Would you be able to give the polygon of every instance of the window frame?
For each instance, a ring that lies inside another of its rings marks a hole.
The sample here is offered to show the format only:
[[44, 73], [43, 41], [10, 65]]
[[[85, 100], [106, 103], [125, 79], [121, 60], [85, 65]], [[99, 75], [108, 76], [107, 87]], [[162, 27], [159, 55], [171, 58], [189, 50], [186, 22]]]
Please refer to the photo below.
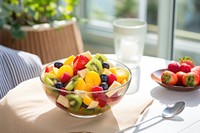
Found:
[[[184, 39], [180, 38], [175, 38], [176, 35], [179, 34], [179, 30], [177, 30], [175, 25], [176, 23], [176, 9], [177, 3], [176, 5], [177, 0], [166, 0], [168, 1], [159, 0], [158, 15], [158, 24], [157, 29], [158, 29], [158, 33], [148, 33], [146, 39], [145, 47], [144, 51], [144, 55], [154, 56], [171, 60], [175, 58], [174, 54], [174, 50], [177, 49], [182, 49]], [[106, 46], [110, 47], [114, 47], [113, 37], [112, 32], [112, 28], [95, 26], [91, 25], [90, 26], [87, 22], [85, 23], [81, 23], [80, 26], [82, 37], [85, 43], [90, 43], [90, 44]], [[82, 0], [79, 7], [78, 12], [79, 12], [78, 17], [83, 18], [87, 18], [87, 0]], [[186, 46], [184, 45], [189, 51], [189, 47], [195, 47], [198, 42], [199, 41], [193, 40], [188, 40], [191, 41], [192, 42], [190, 46]], [[146, 10], [138, 15], [140, 19], [144, 20], [144, 17]], [[141, 11], [146, 5], [141, 6], [142, 4], [140, 4], [139, 8], [140, 7], [139, 11]], [[154, 25], [149, 25], [148, 23], [148, 30], [151, 30]], [[146, 2], [147, 4], [147, 0], [140, 0], [141, 3], [145, 3]], [[189, 41], [187, 40], [186, 40], [187, 43]], [[176, 45], [175, 47], [175, 43], [176, 41]], [[197, 36], [199, 35], [194, 34]]]

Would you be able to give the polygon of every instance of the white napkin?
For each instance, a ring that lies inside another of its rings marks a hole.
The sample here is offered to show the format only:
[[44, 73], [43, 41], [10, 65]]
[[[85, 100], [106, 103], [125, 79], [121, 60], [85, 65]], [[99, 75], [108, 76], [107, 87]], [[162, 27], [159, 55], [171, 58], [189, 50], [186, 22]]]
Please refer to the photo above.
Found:
[[83, 132], [106, 133], [111, 133], [123, 129], [132, 125], [136, 122], [142, 111], [152, 103], [153, 99], [149, 96], [144, 96], [144, 94], [139, 94], [125, 95], [123, 99], [109, 111], [100, 116], [93, 118], [88, 119], [76, 118], [71, 116], [67, 113], [60, 109], [55, 106], [47, 97], [41, 86], [39, 78], [33, 78], [35, 79], [28, 80], [22, 83], [8, 93], [4, 98], [0, 100], [0, 126], [1, 132], [6, 133], [53, 133]]

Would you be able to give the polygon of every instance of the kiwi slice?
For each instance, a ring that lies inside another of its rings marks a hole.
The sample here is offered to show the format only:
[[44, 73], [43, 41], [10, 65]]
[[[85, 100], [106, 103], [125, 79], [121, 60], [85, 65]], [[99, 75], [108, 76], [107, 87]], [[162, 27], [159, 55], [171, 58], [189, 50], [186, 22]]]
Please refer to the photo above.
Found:
[[47, 85], [54, 86], [54, 83], [49, 77], [45, 76], [43, 80]]
[[[50, 87], [46, 87], [45, 85], [45, 90], [48, 96], [54, 101], [56, 101], [57, 97], [59, 96], [59, 92], [55, 90], [54, 90]], [[48, 77], [46, 75], [43, 80], [46, 84], [50, 86], [54, 86], [54, 81]]]
[[103, 70], [102, 65], [101, 60], [100, 62], [97, 58], [93, 58], [85, 65], [90, 71], [94, 71], [100, 74], [102, 73], [102, 68]]
[[59, 80], [57, 76], [55, 74], [49, 73], [45, 73], [44, 76], [50, 78], [51, 79], [55, 79]]
[[79, 76], [77, 75], [72, 78], [70, 80], [66, 86], [65, 89], [69, 91], [73, 90], [75, 88], [78, 81]]
[[66, 96], [69, 102], [69, 108], [68, 109], [73, 112], [77, 112], [81, 106], [82, 104], [82, 98], [78, 95], [73, 94], [69, 94]]
[[98, 53], [96, 54], [95, 54], [94, 58], [98, 59], [101, 63], [106, 62], [107, 62], [107, 59], [105, 55]]
[[94, 109], [86, 109], [85, 107], [81, 107], [80, 109], [80, 113], [83, 115], [92, 115], [94, 113]]
[[104, 106], [102, 109], [101, 107], [101, 112], [105, 112], [111, 109], [110, 105], [108, 105]]

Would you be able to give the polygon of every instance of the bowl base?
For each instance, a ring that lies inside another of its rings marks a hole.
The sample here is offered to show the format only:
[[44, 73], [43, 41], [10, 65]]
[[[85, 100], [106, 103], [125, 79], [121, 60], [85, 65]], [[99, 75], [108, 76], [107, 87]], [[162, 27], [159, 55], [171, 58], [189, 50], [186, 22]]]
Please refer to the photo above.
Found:
[[104, 113], [101, 113], [93, 115], [79, 115], [73, 114], [69, 112], [68, 113], [72, 116], [78, 118], [92, 118], [102, 115]]

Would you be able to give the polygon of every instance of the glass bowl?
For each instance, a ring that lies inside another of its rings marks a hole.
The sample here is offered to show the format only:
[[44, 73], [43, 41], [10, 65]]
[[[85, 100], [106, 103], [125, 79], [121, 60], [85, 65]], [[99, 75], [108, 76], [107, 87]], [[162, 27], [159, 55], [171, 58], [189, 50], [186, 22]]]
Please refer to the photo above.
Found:
[[[109, 90], [95, 91], [96, 92], [92, 91], [75, 90], [68, 91], [64, 89], [60, 89], [55, 87], [56, 86], [51, 86], [44, 82], [45, 68], [42, 71], [40, 78], [42, 85], [43, 88], [46, 94], [51, 101], [59, 108], [69, 113], [70, 115], [81, 118], [90, 118], [98, 116], [109, 110], [121, 100], [125, 94], [129, 87], [131, 80], [132, 77], [131, 70], [126, 66], [124, 64], [114, 60], [110, 59], [108, 59], [109, 64], [112, 64], [112, 66], [119, 67], [126, 71], [128, 74], [128, 78], [126, 82], [122, 84], [118, 85], [118, 84], [114, 85], [114, 87], [107, 89]], [[53, 66], [55, 62], [63, 62], [63, 58], [62, 60], [58, 60], [54, 62], [53, 62], [46, 66], [47, 67]], [[89, 105], [84, 103], [90, 103]]]

